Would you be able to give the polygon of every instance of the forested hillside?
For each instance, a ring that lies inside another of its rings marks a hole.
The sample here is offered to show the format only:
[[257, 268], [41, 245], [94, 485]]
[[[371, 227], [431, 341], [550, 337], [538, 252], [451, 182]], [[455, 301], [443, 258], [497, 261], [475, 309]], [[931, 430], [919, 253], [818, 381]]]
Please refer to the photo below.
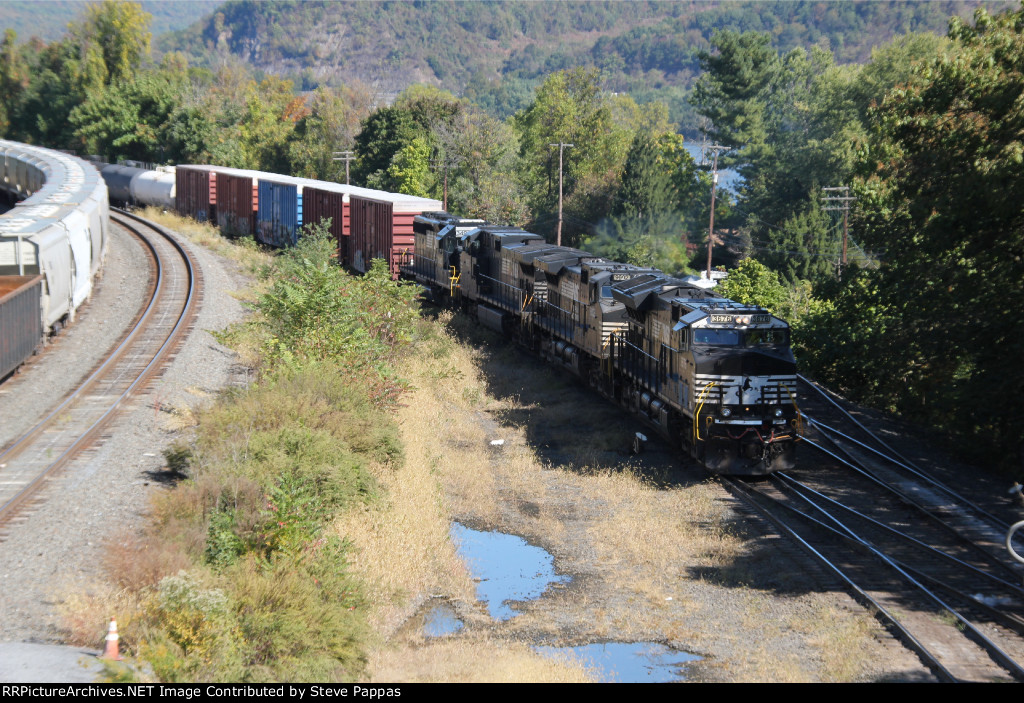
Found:
[[[67, 31], [69, 23], [79, 20], [86, 12], [89, 0], [3, 0], [0, 4], [0, 33], [12, 28], [23, 39], [35, 37], [47, 42], [57, 40]], [[221, 4], [220, 0], [174, 0], [170, 2], [155, 0], [141, 0], [142, 8], [152, 16], [151, 30], [156, 35], [184, 29], [210, 14]]]
[[980, 3], [997, 11], [1014, 3], [954, 0], [922, 2], [699, 2], [695, 1], [579, 2], [498, 2], [435, 0], [411, 2], [348, 2], [231, 0], [204, 22], [157, 41], [157, 50], [176, 50], [212, 65], [226, 54], [241, 58], [262, 70], [295, 79], [306, 90], [324, 83], [335, 86], [358, 79], [388, 100], [412, 83], [430, 83], [468, 97], [501, 119], [524, 107], [544, 74], [579, 66], [600, 68], [606, 89], [629, 93], [642, 102], [657, 98], [669, 104], [671, 118], [695, 135], [695, 119], [684, 98], [700, 69], [698, 53], [708, 48], [715, 30], [767, 32], [778, 51], [819, 46], [833, 52], [838, 63], [866, 62], [873, 47], [905, 32], [945, 33], [951, 15], [969, 16]]

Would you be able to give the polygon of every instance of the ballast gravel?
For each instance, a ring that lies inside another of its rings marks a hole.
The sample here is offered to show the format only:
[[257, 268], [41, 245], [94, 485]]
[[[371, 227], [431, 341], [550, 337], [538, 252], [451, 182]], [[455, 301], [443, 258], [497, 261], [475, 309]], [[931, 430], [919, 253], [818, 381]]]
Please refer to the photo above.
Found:
[[[120, 414], [105, 431], [102, 445], [83, 454], [49, 482], [40, 495], [20, 516], [0, 529], [0, 642], [61, 643], [58, 601], [101, 580], [103, 541], [127, 529], [143, 526], [154, 479], [166, 464], [162, 452], [176, 437], [168, 428], [166, 409], [195, 406], [227, 386], [246, 382], [245, 369], [238, 364], [233, 352], [218, 343], [210, 333], [243, 319], [247, 310], [229, 294], [248, 285], [236, 265], [204, 249], [184, 242], [199, 261], [205, 284], [194, 329], [164, 373], [122, 404]], [[148, 267], [142, 245], [127, 232], [113, 224], [106, 258], [92, 296], [69, 327], [16, 374], [0, 386], [0, 447], [36, 424], [57, 402], [92, 370], [138, 312], [147, 291]], [[0, 661], [0, 681], [5, 679]]]

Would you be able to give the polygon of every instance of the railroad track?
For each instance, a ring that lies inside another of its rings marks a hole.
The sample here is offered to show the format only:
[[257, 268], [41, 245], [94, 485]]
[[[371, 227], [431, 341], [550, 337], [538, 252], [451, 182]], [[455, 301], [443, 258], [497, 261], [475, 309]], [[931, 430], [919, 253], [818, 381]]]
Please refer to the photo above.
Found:
[[755, 485], [729, 481], [729, 488], [741, 495], [807, 551], [883, 621], [943, 681], [1024, 680], [1024, 592], [1021, 569], [1007, 557], [1001, 543], [1006, 523], [909, 461], [853, 417], [842, 411], [843, 431], [835, 413], [825, 422], [821, 405], [807, 419], [808, 436], [802, 443], [800, 468]]
[[187, 251], [163, 228], [128, 213], [111, 211], [111, 220], [137, 236], [150, 254], [152, 274], [148, 302], [95, 369], [44, 418], [30, 430], [0, 450], [0, 526], [16, 515], [32, 501], [46, 481], [75, 457], [96, 444], [124, 401], [160, 374], [186, 337], [197, 312], [202, 283], [200, 271]]

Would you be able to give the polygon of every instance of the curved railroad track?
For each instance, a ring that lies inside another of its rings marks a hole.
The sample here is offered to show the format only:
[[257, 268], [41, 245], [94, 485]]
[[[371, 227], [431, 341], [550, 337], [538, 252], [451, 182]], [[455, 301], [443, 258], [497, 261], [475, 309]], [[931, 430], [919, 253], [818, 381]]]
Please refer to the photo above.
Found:
[[[1000, 543], [1006, 522], [909, 461], [810, 382], [802, 378], [811, 393], [820, 393], [829, 403], [805, 415], [808, 431], [803, 444], [801, 467], [758, 484], [726, 483], [812, 556], [922, 659], [941, 681], [1024, 680], [1024, 589], [1021, 585], [1021, 568], [1010, 561]], [[820, 458], [809, 468], [811, 451]]]
[[75, 457], [98, 442], [123, 401], [158, 376], [186, 338], [197, 312], [202, 283], [200, 270], [186, 249], [165, 229], [128, 213], [112, 211], [111, 220], [139, 238], [150, 255], [151, 271], [148, 302], [94, 370], [45, 417], [26, 433], [0, 449], [0, 525], [22, 511], [48, 479]]

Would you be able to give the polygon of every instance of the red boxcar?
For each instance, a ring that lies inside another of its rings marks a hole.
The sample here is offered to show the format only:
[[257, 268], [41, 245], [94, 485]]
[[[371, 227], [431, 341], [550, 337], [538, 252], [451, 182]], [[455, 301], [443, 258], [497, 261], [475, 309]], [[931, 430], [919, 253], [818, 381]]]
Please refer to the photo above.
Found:
[[381, 258], [387, 261], [394, 278], [398, 277], [399, 267], [412, 258], [414, 247], [413, 221], [416, 215], [426, 212], [441, 210], [441, 201], [411, 196], [381, 192], [379, 197], [371, 198], [354, 195], [350, 196], [351, 233], [349, 243], [347, 264], [358, 272], [367, 272], [373, 258]]
[[338, 190], [306, 186], [303, 191], [304, 226], [318, 224], [323, 220], [330, 219], [331, 223], [329, 230], [337, 242], [339, 261], [342, 265], [350, 265], [348, 249], [348, 242], [350, 231], [350, 206], [348, 194]]
[[175, 209], [181, 215], [193, 218], [197, 221], [216, 221], [217, 189], [217, 180], [215, 176], [216, 167], [201, 165], [182, 165], [176, 167], [176, 192]]
[[258, 181], [253, 172], [239, 171], [231, 169], [219, 169], [216, 173], [217, 212], [217, 223], [223, 234], [230, 236], [249, 236], [255, 232], [255, 225], [258, 208]]

